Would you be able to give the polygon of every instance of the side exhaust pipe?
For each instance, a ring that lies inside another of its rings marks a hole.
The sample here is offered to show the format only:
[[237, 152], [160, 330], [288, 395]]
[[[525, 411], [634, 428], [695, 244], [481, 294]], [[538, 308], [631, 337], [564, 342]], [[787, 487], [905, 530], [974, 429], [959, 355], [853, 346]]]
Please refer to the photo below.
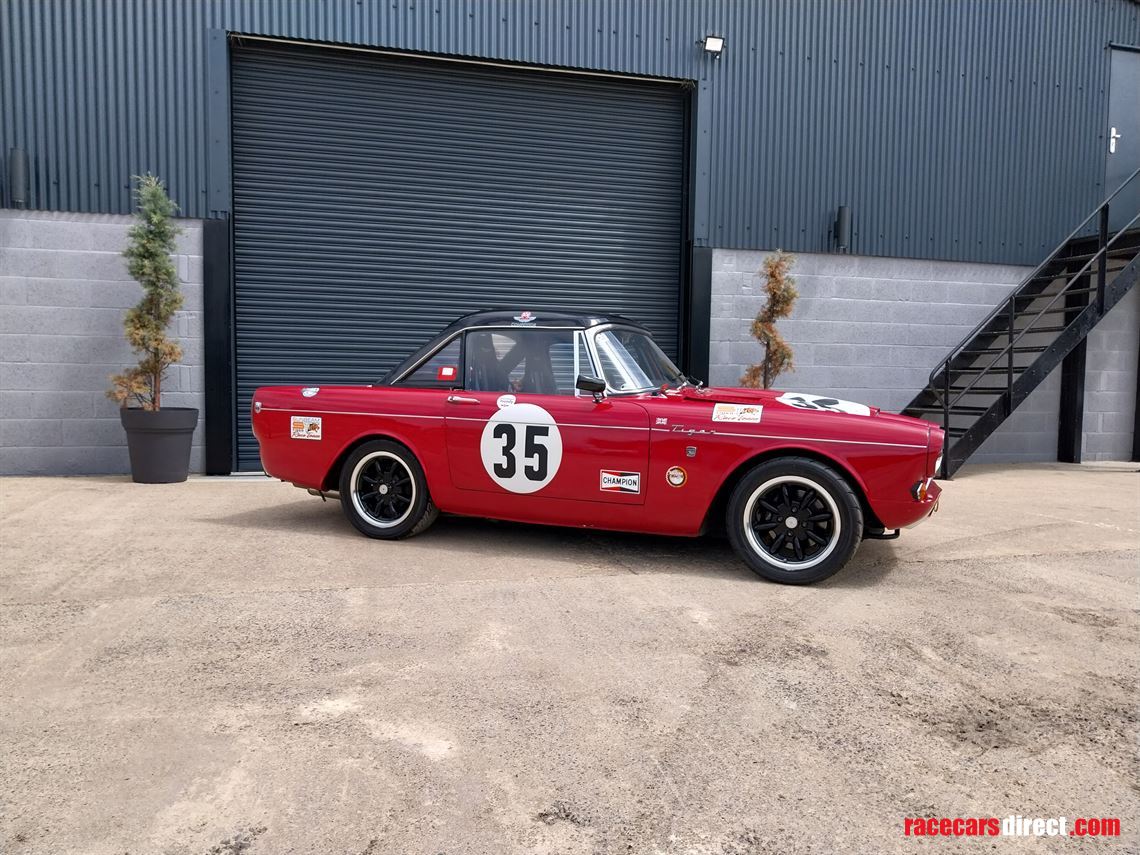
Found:
[[320, 497], [324, 502], [331, 498], [339, 500], [339, 491], [322, 491], [311, 488], [304, 488], [308, 494], [315, 497]]

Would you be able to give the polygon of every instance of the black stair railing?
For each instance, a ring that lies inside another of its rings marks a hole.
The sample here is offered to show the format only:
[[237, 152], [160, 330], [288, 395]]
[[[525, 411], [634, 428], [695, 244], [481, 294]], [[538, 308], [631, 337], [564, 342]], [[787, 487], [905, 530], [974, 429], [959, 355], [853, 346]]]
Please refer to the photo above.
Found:
[[[1104, 314], [1106, 303], [1107, 262], [1110, 253], [1122, 236], [1140, 222], [1139, 212], [1109, 238], [1109, 217], [1111, 201], [1140, 176], [1138, 168], [1075, 228], [1068, 236], [931, 371], [927, 388], [941, 401], [942, 426], [947, 438], [939, 476], [946, 479], [950, 473], [952, 436], [950, 426], [952, 409], [972, 392], [977, 393], [984, 378], [992, 381], [997, 373], [1003, 374], [1004, 388], [1003, 396], [1007, 417], [1013, 411], [1015, 372], [1014, 358], [1018, 343], [1028, 334], [1045, 331], [1033, 327], [1043, 317], [1057, 312], [1053, 308], [1060, 298], [1095, 293], [1098, 317]], [[1061, 254], [1078, 235], [1097, 217], [1097, 249], [1076, 272], [1068, 271], [1047, 277], [1054, 280], [1066, 276], [1066, 281], [1043, 308], [1037, 310], [1020, 330], [1015, 321], [1033, 313], [1029, 305], [1019, 314], [1016, 307], [1018, 299], [1038, 300], [1044, 297], [1038, 293], [1026, 293], [1029, 284], [1042, 278], [1042, 273], [1048, 266], [1067, 260]], [[996, 350], [994, 358], [984, 369], [971, 368], [966, 372], [975, 376], [963, 387], [955, 387], [952, 382], [953, 364], [984, 330], [1005, 314], [1005, 345], [999, 348], [988, 348], [987, 353]], [[1095, 264], [1095, 286], [1073, 289], [1074, 284], [1088, 278]], [[1066, 322], [1071, 322], [1070, 313], [1065, 312]]]

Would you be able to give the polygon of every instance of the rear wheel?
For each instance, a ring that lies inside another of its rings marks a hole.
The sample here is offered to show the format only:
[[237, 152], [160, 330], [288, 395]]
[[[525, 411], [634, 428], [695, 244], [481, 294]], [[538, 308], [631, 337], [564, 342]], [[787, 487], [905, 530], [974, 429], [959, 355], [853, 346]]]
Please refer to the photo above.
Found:
[[727, 528], [733, 547], [754, 572], [772, 581], [790, 584], [807, 584], [827, 578], [843, 567], [854, 554], [862, 538], [863, 520], [861, 505], [851, 486], [832, 468], [809, 458], [785, 457], [766, 461], [749, 472], [735, 488], [728, 503]]
[[417, 534], [429, 527], [438, 516], [438, 511], [431, 501], [422, 468], [412, 453], [402, 445], [386, 440], [375, 440], [363, 444], [351, 454], [342, 467], [339, 482], [340, 499], [346, 516], [357, 529], [368, 536], [383, 539], [397, 539]]

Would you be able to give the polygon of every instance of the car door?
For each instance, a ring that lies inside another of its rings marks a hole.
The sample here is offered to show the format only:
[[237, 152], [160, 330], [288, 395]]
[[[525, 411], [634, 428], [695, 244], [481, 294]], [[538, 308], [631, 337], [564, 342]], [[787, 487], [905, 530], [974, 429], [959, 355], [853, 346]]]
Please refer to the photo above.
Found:
[[464, 384], [449, 395], [444, 409], [449, 465], [453, 486], [463, 490], [531, 497], [622, 504], [643, 504], [649, 449], [649, 424], [647, 411], [633, 400], [607, 398], [599, 402], [573, 388], [577, 374], [595, 374], [581, 330], [519, 326], [466, 332]]

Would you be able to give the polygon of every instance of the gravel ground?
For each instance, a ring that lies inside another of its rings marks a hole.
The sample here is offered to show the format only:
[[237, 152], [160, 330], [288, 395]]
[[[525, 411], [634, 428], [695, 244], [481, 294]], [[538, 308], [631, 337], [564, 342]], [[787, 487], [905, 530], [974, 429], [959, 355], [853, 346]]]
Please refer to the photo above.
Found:
[[[753, 577], [721, 541], [654, 538], [444, 518], [423, 536], [396, 545], [366, 540], [351, 529], [337, 506], [263, 479], [194, 479], [182, 485], [149, 487], [109, 478], [0, 480], [0, 852], [195, 855], [438, 853], [778, 853], [1140, 850], [1140, 774], [1136, 755], [1140, 603], [1140, 475], [1121, 466], [969, 468], [946, 486], [940, 514], [895, 542], [865, 542], [851, 567], [812, 588], [780, 587]], [[922, 840], [903, 836], [905, 816], [1004, 816], [1121, 817], [1125, 837], [1110, 841], [1038, 839]]]

